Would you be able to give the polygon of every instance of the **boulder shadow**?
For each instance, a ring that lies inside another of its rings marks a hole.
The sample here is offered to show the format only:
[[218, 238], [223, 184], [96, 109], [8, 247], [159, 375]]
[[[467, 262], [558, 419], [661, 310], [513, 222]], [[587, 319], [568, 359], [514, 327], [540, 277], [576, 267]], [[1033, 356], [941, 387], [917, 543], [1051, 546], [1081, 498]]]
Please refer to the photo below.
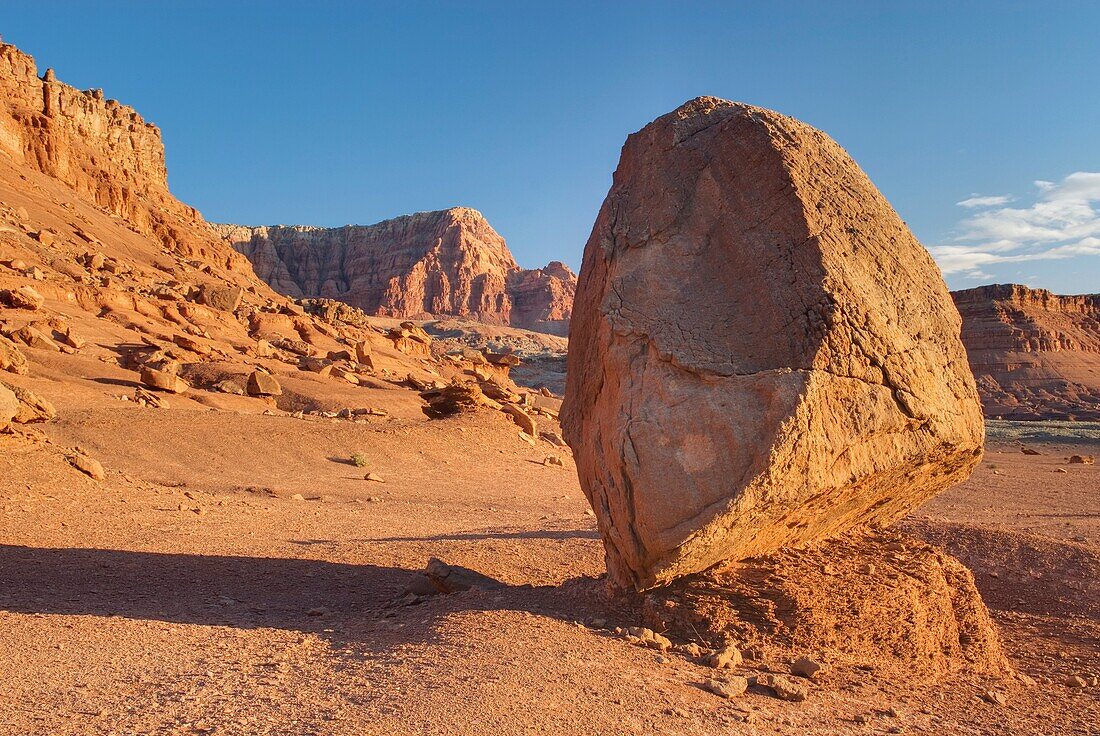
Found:
[[[506, 585], [414, 600], [411, 606], [405, 591], [421, 571], [367, 564], [352, 564], [306, 559], [205, 555], [79, 548], [46, 548], [0, 544], [0, 610], [29, 614], [97, 616], [252, 629], [273, 628], [316, 633], [326, 638], [375, 649], [434, 637], [434, 618], [461, 610], [521, 610], [571, 621], [577, 617], [576, 601], [592, 597], [588, 592], [577, 593], [577, 585], [600, 585], [594, 578], [580, 578], [559, 586]], [[413, 610], [420, 625], [395, 630], [383, 627], [386, 620], [406, 618]]]

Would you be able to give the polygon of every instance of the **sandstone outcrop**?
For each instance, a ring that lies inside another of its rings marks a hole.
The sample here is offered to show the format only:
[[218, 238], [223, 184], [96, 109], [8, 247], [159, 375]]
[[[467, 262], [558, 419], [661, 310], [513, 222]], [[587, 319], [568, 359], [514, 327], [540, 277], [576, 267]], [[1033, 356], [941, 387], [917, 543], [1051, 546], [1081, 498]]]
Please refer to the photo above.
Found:
[[628, 137], [613, 183], [586, 247], [571, 327], [563, 428], [575, 455], [582, 487], [595, 510], [611, 576], [619, 585], [644, 590], [713, 565], [836, 534], [861, 523], [889, 523], [967, 475], [980, 459], [983, 436], [981, 408], [959, 336], [960, 318], [933, 261], [862, 171], [833, 140], [807, 125], [771, 111], [712, 98], [697, 98]]
[[407, 318], [441, 315], [462, 316], [494, 324], [506, 324], [561, 334], [567, 329], [577, 277], [564, 265], [556, 261], [542, 269], [520, 270], [505, 242], [480, 213], [467, 207], [446, 210], [413, 214], [366, 226], [353, 225], [337, 228], [298, 226], [245, 227], [233, 225], [214, 226], [232, 246], [249, 258], [258, 275], [278, 292], [297, 298], [326, 298], [342, 301], [374, 315]]
[[987, 417], [1015, 420], [1054, 419], [1100, 421], [1100, 294], [1068, 296], [1055, 295], [1046, 290], [1011, 284], [985, 286], [954, 292], [953, 297], [963, 319], [962, 336]]
[[[127, 223], [136, 232], [156, 240], [167, 249], [186, 257], [200, 258], [229, 271], [247, 273], [248, 261], [216, 237], [197, 211], [179, 201], [168, 190], [164, 151], [160, 130], [133, 109], [105, 96], [101, 89], [79, 90], [61, 82], [50, 68], [39, 78], [34, 59], [10, 44], [0, 44], [0, 148], [19, 164], [53, 177]], [[73, 235], [86, 243], [95, 241], [94, 236], [78, 226]], [[52, 244], [59, 234], [38, 230], [40, 243]]]

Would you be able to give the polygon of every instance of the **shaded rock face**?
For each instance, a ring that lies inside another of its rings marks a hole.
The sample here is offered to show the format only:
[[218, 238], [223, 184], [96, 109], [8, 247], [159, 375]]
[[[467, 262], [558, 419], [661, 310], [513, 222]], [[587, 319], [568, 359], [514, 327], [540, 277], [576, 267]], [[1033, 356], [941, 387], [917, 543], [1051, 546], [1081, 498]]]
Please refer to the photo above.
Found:
[[247, 261], [213, 235], [198, 211], [174, 198], [168, 190], [164, 151], [160, 130], [131, 108], [104, 96], [101, 89], [79, 90], [60, 82], [51, 69], [39, 78], [34, 59], [10, 44], [0, 44], [0, 148], [21, 164], [60, 180], [84, 197], [127, 222], [136, 232], [151, 237], [183, 257], [198, 258], [231, 271], [248, 272]]
[[577, 278], [564, 265], [556, 262], [537, 270], [519, 269], [505, 242], [478, 211], [466, 208], [454, 208], [442, 211], [418, 213], [367, 226], [349, 226], [328, 229], [303, 226], [246, 227], [227, 225], [215, 226], [225, 239], [252, 262], [257, 274], [276, 290], [293, 297], [318, 297], [340, 300], [374, 315], [410, 318], [438, 315], [464, 316], [493, 324], [505, 324], [559, 333], [566, 332]]
[[1045, 290], [1007, 284], [984, 286], [951, 293], [963, 319], [962, 336], [977, 383], [987, 417], [1017, 420], [1054, 419], [1100, 421], [1100, 295], [1057, 296]]
[[959, 336], [960, 318], [934, 263], [862, 171], [832, 139], [803, 123], [767, 110], [711, 98], [698, 98], [630, 136], [585, 251], [571, 326], [563, 427], [576, 458], [581, 484], [596, 513], [612, 579], [624, 587], [649, 588], [715, 564], [821, 538], [863, 523], [892, 521], [969, 474], [980, 458], [983, 435], [980, 405]]

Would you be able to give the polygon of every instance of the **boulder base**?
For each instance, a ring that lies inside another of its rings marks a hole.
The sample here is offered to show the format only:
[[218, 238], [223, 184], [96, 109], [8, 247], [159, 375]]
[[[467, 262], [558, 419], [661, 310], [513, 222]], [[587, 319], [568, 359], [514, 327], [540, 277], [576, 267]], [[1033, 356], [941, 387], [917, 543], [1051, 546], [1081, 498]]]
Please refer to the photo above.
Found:
[[576, 458], [581, 485], [595, 510], [613, 581], [643, 590], [731, 559], [741, 559], [842, 532], [861, 523], [889, 523], [969, 474], [980, 459], [983, 436], [981, 409], [960, 338], [960, 318], [932, 259], [857, 165], [832, 139], [799, 121], [770, 111], [712, 98], [698, 98], [631, 135], [585, 250], [570, 334], [563, 429]]

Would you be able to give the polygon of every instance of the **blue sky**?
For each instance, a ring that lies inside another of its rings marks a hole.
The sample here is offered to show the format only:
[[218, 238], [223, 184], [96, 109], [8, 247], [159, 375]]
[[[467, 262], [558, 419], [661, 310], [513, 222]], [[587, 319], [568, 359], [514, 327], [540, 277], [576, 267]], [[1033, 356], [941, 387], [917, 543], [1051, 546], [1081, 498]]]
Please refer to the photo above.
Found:
[[482, 210], [527, 268], [558, 258], [576, 267], [626, 135], [694, 96], [707, 94], [759, 104], [800, 118], [830, 133], [855, 157], [943, 266], [952, 288], [1012, 280], [1065, 293], [1100, 292], [1100, 175], [1100, 96], [1098, 92], [1100, 3], [1023, 2], [421, 3], [37, 2], [8, 3], [0, 15], [0, 33], [75, 87], [100, 87], [163, 128], [172, 190], [214, 222], [318, 224], [370, 223], [400, 214], [464, 204]]

